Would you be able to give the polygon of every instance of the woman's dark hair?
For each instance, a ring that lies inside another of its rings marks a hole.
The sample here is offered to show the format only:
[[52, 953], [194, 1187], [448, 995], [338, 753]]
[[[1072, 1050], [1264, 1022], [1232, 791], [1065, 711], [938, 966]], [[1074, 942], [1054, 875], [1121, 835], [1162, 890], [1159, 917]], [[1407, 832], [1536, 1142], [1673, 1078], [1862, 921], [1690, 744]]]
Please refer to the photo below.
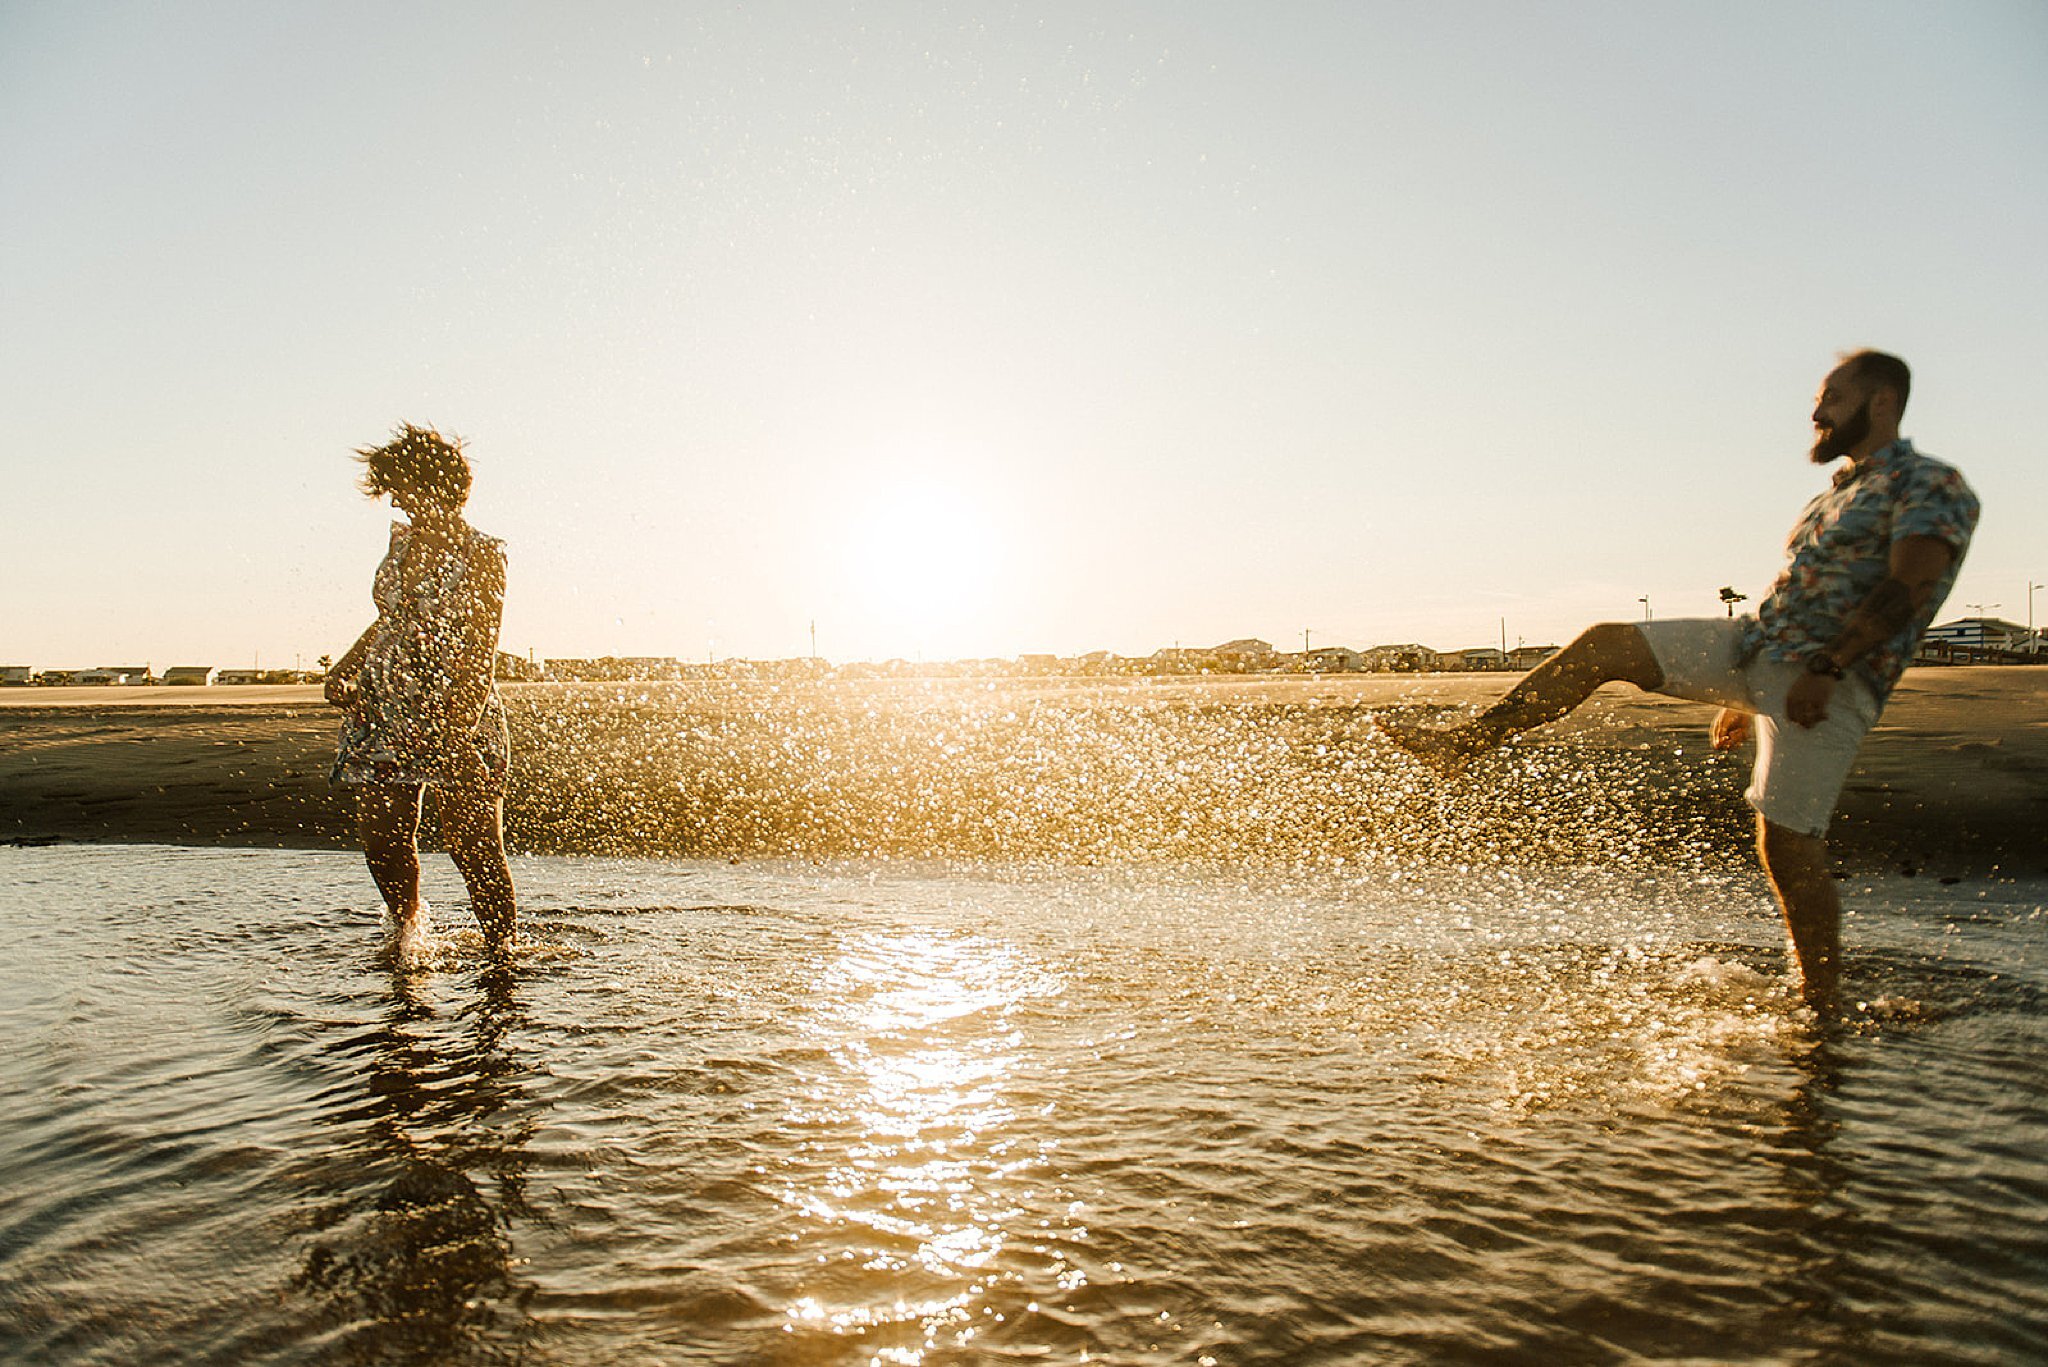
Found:
[[472, 476], [460, 437], [444, 436], [432, 428], [405, 423], [394, 429], [391, 439], [381, 446], [357, 450], [356, 457], [366, 466], [360, 485], [370, 497], [380, 497], [399, 489], [423, 494], [450, 508], [461, 508], [468, 497]]

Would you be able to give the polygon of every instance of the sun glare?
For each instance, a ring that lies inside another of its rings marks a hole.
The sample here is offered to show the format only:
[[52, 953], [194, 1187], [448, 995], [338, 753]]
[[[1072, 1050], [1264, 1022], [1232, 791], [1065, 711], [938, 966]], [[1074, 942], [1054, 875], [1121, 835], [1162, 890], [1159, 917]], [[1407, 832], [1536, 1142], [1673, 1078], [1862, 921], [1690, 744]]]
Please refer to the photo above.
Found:
[[902, 477], [873, 490], [850, 510], [848, 584], [878, 625], [925, 639], [966, 626], [977, 613], [985, 611], [995, 588], [1003, 552], [1002, 537], [989, 503], [959, 486], [926, 477]]

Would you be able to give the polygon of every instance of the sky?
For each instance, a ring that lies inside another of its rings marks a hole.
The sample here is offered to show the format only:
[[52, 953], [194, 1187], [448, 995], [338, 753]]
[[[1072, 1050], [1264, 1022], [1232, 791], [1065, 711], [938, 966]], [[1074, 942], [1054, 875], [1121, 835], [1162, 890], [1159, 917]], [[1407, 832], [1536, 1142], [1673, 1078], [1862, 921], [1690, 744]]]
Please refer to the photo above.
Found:
[[1841, 350], [1876, 345], [1915, 366], [1905, 433], [1966, 473], [1985, 515], [1947, 611], [2025, 619], [2028, 583], [2048, 583], [2048, 479], [2033, 422], [2048, 386], [2048, 12], [2039, 2], [1817, 3], [736, 4], [8, 4], [0, 26], [0, 661], [50, 669], [118, 663], [288, 666], [342, 653], [374, 616], [368, 588], [394, 513], [359, 494], [351, 454], [409, 420], [466, 438], [477, 472], [470, 521], [509, 543], [503, 647], [524, 656], [795, 657], [843, 660], [1149, 651], [1255, 635], [1279, 645], [1558, 643], [1596, 619], [1715, 614], [1722, 585], [1761, 596], [1798, 510], [1826, 479], [1807, 459], [1813, 393]]

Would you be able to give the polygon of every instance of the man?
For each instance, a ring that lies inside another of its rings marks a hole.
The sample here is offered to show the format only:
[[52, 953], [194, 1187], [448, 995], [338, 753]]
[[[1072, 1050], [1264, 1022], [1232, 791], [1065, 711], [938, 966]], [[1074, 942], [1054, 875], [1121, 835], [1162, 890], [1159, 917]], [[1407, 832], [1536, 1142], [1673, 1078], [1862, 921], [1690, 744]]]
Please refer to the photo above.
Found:
[[1840, 904], [1828, 864], [1824, 833], [1859, 746], [1955, 580], [1977, 520], [1979, 502], [1955, 469], [1918, 453], [1898, 432], [1911, 374], [1899, 358], [1867, 349], [1845, 356], [1823, 383], [1812, 417], [1817, 435], [1810, 456], [1817, 465], [1845, 459], [1828, 488], [1809, 503], [1787, 541], [1788, 562], [1753, 617], [1597, 624], [1524, 678], [1499, 702], [1472, 721], [1441, 730], [1386, 725], [1388, 737], [1447, 773], [1522, 731], [1563, 718], [1610, 680], [1722, 707], [1710, 730], [1715, 749], [1731, 749], [1755, 735], [1756, 758], [1746, 798], [1758, 813], [1759, 854], [1790, 931], [1807, 1003], [1824, 1016], [1839, 1010]]

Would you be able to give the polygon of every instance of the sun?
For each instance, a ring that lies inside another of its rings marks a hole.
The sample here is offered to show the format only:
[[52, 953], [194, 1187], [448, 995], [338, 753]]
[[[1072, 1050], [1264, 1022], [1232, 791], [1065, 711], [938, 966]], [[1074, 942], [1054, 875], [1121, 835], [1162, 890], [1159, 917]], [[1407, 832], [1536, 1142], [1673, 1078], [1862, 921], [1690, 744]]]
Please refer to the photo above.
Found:
[[847, 586], [880, 626], [932, 644], [952, 635], [987, 607], [994, 590], [1004, 552], [1004, 542], [990, 501], [961, 484], [931, 475], [905, 475], [889, 479], [857, 496], [849, 510]]

